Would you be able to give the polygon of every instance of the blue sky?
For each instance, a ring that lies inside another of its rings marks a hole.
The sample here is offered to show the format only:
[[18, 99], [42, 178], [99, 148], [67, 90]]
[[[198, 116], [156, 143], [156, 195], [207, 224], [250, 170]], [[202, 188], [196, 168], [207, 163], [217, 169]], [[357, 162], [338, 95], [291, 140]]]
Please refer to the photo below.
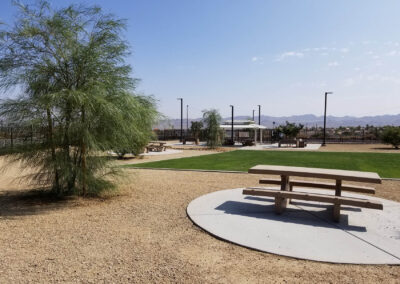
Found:
[[[357, 1], [299, 0], [286, 1], [248, 0], [112, 0], [83, 1], [51, 1], [56, 6], [72, 3], [98, 4], [105, 10], [128, 20], [128, 29], [125, 35], [132, 47], [133, 54], [128, 59], [134, 70], [133, 76], [142, 79], [137, 91], [156, 96], [159, 101], [159, 111], [170, 117], [177, 118], [180, 114], [179, 97], [183, 97], [185, 105], [189, 104], [189, 117], [200, 117], [202, 109], [217, 108], [225, 117], [230, 115], [229, 105], [235, 105], [235, 113], [239, 115], [251, 115], [258, 104], [262, 104], [262, 114], [279, 116], [312, 113], [318, 115], [323, 113], [323, 92], [334, 91], [329, 97], [328, 113], [337, 116], [353, 115], [358, 116], [400, 113], [400, 16], [400, 1], [375, 1], [361, 0]], [[10, 23], [16, 10], [8, 0], [1, 0], [0, 20]]]

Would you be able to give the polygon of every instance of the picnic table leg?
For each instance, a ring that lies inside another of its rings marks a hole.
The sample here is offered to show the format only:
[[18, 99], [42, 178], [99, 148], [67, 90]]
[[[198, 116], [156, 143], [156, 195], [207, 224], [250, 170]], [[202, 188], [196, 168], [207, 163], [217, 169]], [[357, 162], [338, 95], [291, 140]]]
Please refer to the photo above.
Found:
[[[291, 191], [293, 191], [293, 185], [291, 184], [290, 183], [288, 180], [289, 184], [289, 191], [293, 192]], [[290, 198], [289, 200], [289, 204], [292, 204], [292, 200]]]
[[[333, 218], [335, 222], [339, 222], [340, 220], [340, 210], [341, 205], [339, 203], [335, 203], [333, 209]], [[342, 182], [341, 180], [336, 180], [336, 184], [335, 195], [337, 196], [341, 196]]]
[[[281, 214], [286, 209], [288, 200], [287, 198], [277, 197], [275, 199], [275, 210], [277, 214]], [[288, 191], [289, 189], [289, 177], [284, 175], [281, 175], [281, 191]]]

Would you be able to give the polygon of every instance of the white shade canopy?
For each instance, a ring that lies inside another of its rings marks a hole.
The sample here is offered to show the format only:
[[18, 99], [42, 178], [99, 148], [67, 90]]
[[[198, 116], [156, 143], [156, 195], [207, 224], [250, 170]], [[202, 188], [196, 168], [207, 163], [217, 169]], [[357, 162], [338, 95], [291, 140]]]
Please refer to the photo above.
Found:
[[[267, 127], [261, 125], [255, 124], [240, 125], [236, 125], [234, 124], [233, 126], [234, 130], [249, 129], [267, 129]], [[224, 129], [228, 130], [232, 128], [232, 125], [231, 125], [224, 124], [219, 126], [223, 129]]]

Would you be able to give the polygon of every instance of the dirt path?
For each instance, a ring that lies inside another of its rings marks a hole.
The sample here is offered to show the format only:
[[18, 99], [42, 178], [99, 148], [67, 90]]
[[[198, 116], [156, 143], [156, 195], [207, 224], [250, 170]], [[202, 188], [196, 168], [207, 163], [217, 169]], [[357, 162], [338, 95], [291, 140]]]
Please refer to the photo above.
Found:
[[[203, 194], [217, 190], [255, 185], [259, 177], [255, 175], [141, 170], [126, 169], [127, 177], [120, 181], [120, 193], [112, 198], [86, 200], [74, 199], [58, 202], [23, 199], [24, 184], [14, 184], [12, 176], [18, 174], [18, 169], [14, 169], [8, 177], [0, 176], [0, 283], [42, 282], [131, 283], [155, 282], [170, 283], [225, 283], [298, 282], [396, 283], [400, 278], [400, 266], [374, 266], [338, 265], [299, 260], [253, 251], [214, 238], [192, 224], [185, 212], [187, 204], [193, 199]], [[378, 196], [400, 201], [400, 183], [387, 181], [377, 187]]]

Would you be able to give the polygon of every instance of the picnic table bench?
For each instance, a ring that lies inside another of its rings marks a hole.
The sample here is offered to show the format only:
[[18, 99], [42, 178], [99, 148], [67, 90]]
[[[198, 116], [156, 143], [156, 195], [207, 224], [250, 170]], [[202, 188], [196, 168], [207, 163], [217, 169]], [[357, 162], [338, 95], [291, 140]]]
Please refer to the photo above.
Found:
[[[329, 169], [298, 167], [258, 165], [249, 169], [249, 173], [258, 174], [280, 175], [280, 179], [267, 179], [265, 178], [260, 180], [260, 184], [273, 184], [280, 185], [280, 190], [262, 187], [251, 187], [243, 190], [243, 194], [247, 195], [275, 197], [275, 209], [276, 213], [281, 214], [287, 206], [287, 203], [292, 199], [329, 203], [333, 204], [333, 218], [337, 223], [340, 218], [340, 213], [341, 205], [345, 205], [382, 210], [383, 206], [380, 202], [361, 198], [345, 197], [341, 196], [342, 191], [348, 191], [366, 193], [375, 193], [374, 188], [350, 184], [346, 185], [342, 184], [343, 181], [359, 182], [381, 184], [381, 179], [377, 173]], [[292, 188], [296, 186], [335, 190], [335, 195], [331, 195], [303, 192], [294, 192]], [[315, 178], [328, 179], [334, 179], [335, 183], [296, 180], [290, 181], [291, 176]]]
[[154, 152], [161, 152], [166, 150], [166, 145], [165, 147], [166, 142], [160, 141], [150, 141], [150, 142], [146, 147], [146, 151], [147, 153], [151, 151]]
[[303, 148], [307, 146], [306, 142], [302, 139], [297, 139], [299, 140], [293, 139], [283, 139], [278, 142], [278, 147], [280, 148], [283, 146], [281, 145], [286, 145], [286, 147], [290, 147]]

